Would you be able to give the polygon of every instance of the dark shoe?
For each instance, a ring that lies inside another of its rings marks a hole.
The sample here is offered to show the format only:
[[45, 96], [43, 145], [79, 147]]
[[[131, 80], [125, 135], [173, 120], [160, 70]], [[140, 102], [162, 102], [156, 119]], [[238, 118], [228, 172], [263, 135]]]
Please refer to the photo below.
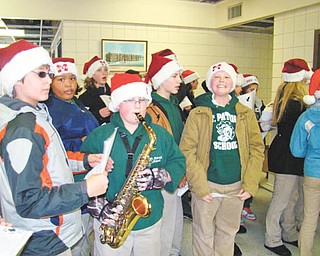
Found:
[[237, 233], [240, 234], [246, 233], [247, 231], [246, 227], [242, 225], [241, 224]]
[[238, 244], [234, 243], [234, 256], [241, 256], [242, 254], [241, 250], [240, 249], [237, 245]]
[[292, 255], [290, 251], [286, 246], [282, 245], [274, 247], [269, 247], [265, 245], [264, 246], [265, 248], [269, 250], [278, 255], [283, 256], [290, 256]]
[[287, 243], [292, 245], [298, 247], [298, 240], [294, 241], [289, 241], [291, 242], [283, 240], [284, 243]]

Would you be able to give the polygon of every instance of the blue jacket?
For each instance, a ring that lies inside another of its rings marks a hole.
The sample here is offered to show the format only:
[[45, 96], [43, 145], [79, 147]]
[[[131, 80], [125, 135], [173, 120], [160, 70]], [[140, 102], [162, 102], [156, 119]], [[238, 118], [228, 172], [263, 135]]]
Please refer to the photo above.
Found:
[[95, 128], [99, 126], [97, 119], [87, 110], [80, 100], [75, 97], [73, 97], [74, 104], [62, 100], [58, 98], [51, 94], [49, 98], [45, 103], [48, 108], [53, 121], [52, 120], [53, 124], [59, 133], [64, 145], [66, 150], [73, 151], [79, 151], [82, 143], [82, 137], [86, 136]]
[[318, 100], [315, 105], [314, 105], [309, 108], [301, 115], [297, 121], [292, 134], [290, 143], [290, 147], [292, 154], [296, 157], [305, 158], [304, 165], [304, 175], [309, 177], [320, 178], [320, 168], [319, 170], [320, 162], [320, 105], [320, 101]]

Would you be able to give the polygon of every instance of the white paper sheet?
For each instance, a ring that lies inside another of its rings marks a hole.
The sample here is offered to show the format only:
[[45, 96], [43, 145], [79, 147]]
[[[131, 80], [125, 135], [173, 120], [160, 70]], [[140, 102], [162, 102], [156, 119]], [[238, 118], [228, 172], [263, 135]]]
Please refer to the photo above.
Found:
[[236, 195], [225, 194], [215, 193], [211, 193], [211, 195], [210, 193], [211, 197], [217, 198], [228, 197], [239, 197]]
[[19, 253], [23, 248], [31, 236], [33, 232], [31, 231], [27, 231], [11, 227], [0, 226], [0, 249], [1, 255], [11, 256], [15, 256], [19, 254]]
[[104, 141], [104, 146], [103, 157], [100, 163], [95, 166], [90, 172], [88, 172], [84, 179], [86, 179], [92, 175], [94, 174], [98, 174], [103, 173], [107, 164], [114, 141], [117, 131], [118, 127], [117, 129], [116, 127], [113, 133], [108, 139]]

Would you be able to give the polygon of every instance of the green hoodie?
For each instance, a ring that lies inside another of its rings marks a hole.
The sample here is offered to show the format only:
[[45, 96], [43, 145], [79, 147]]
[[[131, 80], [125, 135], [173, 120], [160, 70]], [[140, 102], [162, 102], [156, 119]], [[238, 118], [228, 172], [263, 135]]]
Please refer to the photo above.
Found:
[[210, 107], [212, 114], [213, 127], [212, 134], [212, 139], [210, 153], [210, 164], [208, 170], [208, 180], [223, 185], [235, 183], [241, 180], [241, 166], [237, 139], [235, 131], [236, 129], [236, 121], [237, 117], [235, 107], [239, 99], [230, 93], [231, 98], [230, 102], [224, 107], [216, 105], [212, 102], [212, 93], [207, 93], [198, 99], [197, 106], [203, 106]]
[[[126, 179], [127, 153], [123, 142], [120, 136], [119, 131], [126, 134], [131, 148], [137, 137], [142, 136], [138, 146], [133, 157], [134, 164], [146, 144], [149, 143], [149, 137], [144, 127], [140, 124], [133, 134], [127, 131], [120, 116], [119, 112], [115, 112], [111, 117], [110, 122], [93, 130], [88, 136], [81, 146], [81, 151], [93, 153], [102, 153], [104, 141], [111, 136], [117, 126], [118, 131], [113, 144], [110, 155], [114, 162], [114, 169], [108, 174], [109, 182], [109, 186], [105, 197], [112, 202], [115, 196], [121, 189]], [[151, 123], [151, 119], [149, 115], [145, 117], [146, 123], [156, 132], [157, 140], [155, 150], [151, 152], [148, 168], [160, 167], [166, 169], [170, 174], [172, 181], [167, 183], [164, 189], [171, 193], [175, 191], [185, 173], [186, 165], [185, 158], [178, 147], [173, 138], [166, 130], [158, 125]], [[148, 198], [152, 208], [151, 215], [147, 218], [140, 218], [132, 230], [140, 230], [151, 226], [162, 218], [163, 202], [163, 198], [160, 190], [148, 190], [141, 193]]]

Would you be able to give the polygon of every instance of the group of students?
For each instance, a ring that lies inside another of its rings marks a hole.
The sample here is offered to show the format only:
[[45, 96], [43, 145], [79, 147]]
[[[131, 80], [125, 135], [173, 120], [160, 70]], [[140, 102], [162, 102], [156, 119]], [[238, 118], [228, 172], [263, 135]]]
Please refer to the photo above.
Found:
[[[177, 194], [177, 188], [185, 186], [187, 179], [192, 198], [193, 234], [192, 245], [194, 255], [234, 255], [234, 241], [239, 228], [244, 202], [254, 196], [257, 191], [264, 158], [264, 146], [255, 112], [242, 104], [234, 93], [239, 75], [235, 66], [224, 62], [216, 63], [209, 68], [206, 78], [207, 92], [194, 99], [192, 91], [198, 86], [198, 73], [188, 70], [183, 72], [175, 54], [168, 49], [154, 53], [144, 81], [138, 74], [116, 73], [111, 79], [111, 87], [106, 83], [110, 69], [107, 62], [96, 56], [84, 64], [85, 92], [76, 98], [78, 73], [73, 58], [51, 58], [44, 49], [24, 40], [20, 40], [0, 50], [0, 88], [3, 95], [0, 99], [0, 131], [1, 181], [0, 198], [4, 219], [18, 228], [33, 231], [33, 235], [23, 249], [22, 255], [90, 255], [90, 232], [94, 230], [94, 255], [179, 255], [183, 224], [182, 198]], [[147, 125], [156, 135], [156, 145], [150, 153], [147, 168], [139, 170], [136, 185], [139, 191], [148, 199], [152, 209], [149, 217], [139, 219], [123, 244], [117, 249], [100, 242], [100, 224], [116, 225], [121, 212], [112, 202], [120, 191], [134, 165], [150, 140], [148, 132], [136, 115], [141, 113]], [[110, 153], [110, 158], [103, 173], [83, 178], [90, 169], [100, 163], [104, 149], [104, 142], [116, 132]], [[273, 122], [277, 124], [287, 114], [286, 107], [290, 97], [285, 93], [279, 93], [281, 99], [275, 102], [274, 116], [281, 116]], [[277, 241], [273, 243], [266, 241], [265, 247], [272, 250], [280, 245]], [[286, 86], [279, 86], [291, 92], [294, 101], [299, 96]], [[107, 106], [101, 96], [109, 94], [111, 99]], [[182, 110], [179, 104], [188, 100], [192, 103]], [[104, 202], [91, 207], [98, 195]], [[307, 138], [314, 132], [312, 124]], [[287, 242], [296, 241], [289, 237], [284, 237]], [[301, 148], [297, 154], [302, 157]], [[225, 197], [215, 197], [221, 193]]]

